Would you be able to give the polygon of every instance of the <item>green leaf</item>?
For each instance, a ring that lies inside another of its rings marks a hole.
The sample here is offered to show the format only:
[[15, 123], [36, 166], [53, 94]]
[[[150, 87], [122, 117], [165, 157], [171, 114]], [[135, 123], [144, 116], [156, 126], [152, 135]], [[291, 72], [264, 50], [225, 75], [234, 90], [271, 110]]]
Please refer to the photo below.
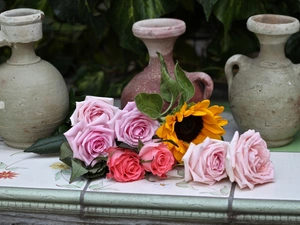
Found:
[[88, 173], [88, 171], [84, 166], [83, 167], [81, 162], [80, 160], [72, 159], [71, 159], [72, 175], [71, 173], [70, 183], [71, 183], [76, 179], [87, 173]]
[[173, 11], [177, 8], [179, 0], [130, 0], [132, 1], [124, 0], [112, 0], [110, 8], [106, 15], [106, 19], [107, 19], [109, 23], [120, 38], [120, 42], [121, 46], [125, 48], [133, 51], [138, 54], [145, 49], [144, 44], [137, 38], [133, 36], [132, 29], [132, 25], [137, 21], [145, 19], [154, 18], [158, 18], [164, 15]]
[[33, 145], [24, 150], [24, 152], [30, 152], [39, 154], [43, 155], [44, 154], [57, 154], [60, 152], [60, 148], [63, 142], [67, 141], [66, 140], [65, 136], [62, 134], [59, 134], [45, 138], [38, 139]]
[[98, 0], [62, 0], [64, 1], [58, 0], [48, 0], [49, 5], [53, 10], [54, 14], [62, 21], [74, 24], [79, 23], [84, 24], [90, 26], [100, 40], [106, 32], [106, 28], [108, 28], [107, 22], [105, 18], [103, 13], [98, 12], [99, 2]]
[[194, 85], [192, 83], [188, 78], [185, 73], [179, 65], [178, 62], [177, 62], [175, 66], [175, 76], [177, 84], [177, 87], [179, 91], [181, 94], [179, 102], [179, 106], [182, 106], [184, 102], [188, 102], [194, 95], [195, 91]]
[[156, 119], [160, 117], [161, 115], [162, 108], [164, 103], [163, 100], [159, 94], [152, 94], [144, 93], [140, 93], [134, 98], [137, 107], [140, 111], [149, 117], [153, 119]]
[[168, 72], [167, 67], [164, 60], [163, 55], [162, 57], [161, 53], [157, 53], [161, 64], [161, 79], [160, 90], [162, 98], [166, 101], [170, 103], [170, 109], [179, 95], [179, 92], [177, 88], [177, 84], [175, 80], [171, 78], [170, 74]]
[[231, 27], [231, 26], [234, 21], [243, 20], [249, 18], [251, 15], [263, 13], [264, 12], [262, 4], [262, 1], [258, 0], [245, 1], [237, 0], [221, 0], [223, 1], [218, 1], [215, 5], [213, 9], [213, 13], [214, 13], [218, 20], [222, 22], [224, 26], [224, 32], [226, 35]]
[[73, 158], [73, 154], [72, 150], [69, 145], [68, 142], [65, 142], [61, 145], [60, 150], [60, 157], [59, 159], [66, 164], [71, 167], [72, 165], [71, 159]]
[[197, 0], [197, 2], [201, 4], [203, 8], [206, 18], [207, 22], [208, 21], [211, 13], [215, 4], [218, 0]]
[[144, 144], [139, 138], [138, 143], [137, 153], [139, 153], [140, 149], [144, 146]]

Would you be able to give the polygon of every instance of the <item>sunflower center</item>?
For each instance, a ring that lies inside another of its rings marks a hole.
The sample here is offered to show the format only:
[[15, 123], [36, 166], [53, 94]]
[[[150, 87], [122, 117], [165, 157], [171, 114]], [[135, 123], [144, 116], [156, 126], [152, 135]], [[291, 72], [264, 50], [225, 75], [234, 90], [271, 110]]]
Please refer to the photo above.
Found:
[[203, 121], [201, 116], [191, 116], [183, 118], [182, 122], [176, 122], [175, 125], [175, 131], [178, 138], [178, 139], [182, 140], [186, 142], [190, 142], [194, 140], [199, 134], [201, 131], [203, 127]]

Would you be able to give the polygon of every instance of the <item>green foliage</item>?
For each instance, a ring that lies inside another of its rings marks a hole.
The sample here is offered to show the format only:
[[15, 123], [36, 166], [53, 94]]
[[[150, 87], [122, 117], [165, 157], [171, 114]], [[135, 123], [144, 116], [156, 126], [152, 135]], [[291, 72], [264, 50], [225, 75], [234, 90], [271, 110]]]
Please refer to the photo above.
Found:
[[199, 2], [202, 6], [207, 20], [209, 20], [209, 18], [213, 9], [215, 4], [216, 4], [218, 0], [197, 0], [197, 2]]
[[[0, 0], [0, 11], [23, 7], [40, 9], [45, 12], [43, 27], [44, 37], [36, 45], [36, 52], [43, 59], [50, 62], [62, 73], [68, 84], [73, 86], [78, 95], [90, 95], [116, 97], [120, 97], [122, 90], [132, 77], [143, 69], [148, 63], [147, 49], [139, 39], [133, 36], [131, 28], [134, 22], [144, 19], [162, 17], [178, 18], [185, 21], [187, 27], [186, 32], [175, 42], [174, 57], [186, 71], [203, 71], [208, 73], [215, 81], [224, 75], [224, 65], [228, 58], [234, 54], [240, 54], [251, 55], [259, 50], [259, 44], [255, 36], [246, 29], [246, 21], [249, 16], [262, 13], [282, 14], [300, 18], [300, 2], [296, 0], [283, 1], [279, 0], [253, 0], [249, 1], [231, 0], [99, 0]], [[298, 62], [300, 52], [294, 47], [298, 45], [300, 36], [295, 34], [288, 42], [286, 49], [286, 55], [294, 62]], [[0, 62], [6, 61], [10, 54], [10, 48], [0, 48]], [[198, 43], [204, 43], [203, 54], [199, 54]]]
[[135, 97], [135, 101], [138, 109], [142, 112], [147, 115], [151, 118], [154, 119], [158, 119], [160, 116], [162, 109], [163, 105], [163, 101], [162, 97], [158, 94], [152, 94], [144, 93], [140, 93]]
[[[174, 73], [175, 71], [175, 79], [171, 78], [170, 74], [168, 72], [166, 64], [163, 57], [160, 53], [157, 53], [160, 60], [162, 75], [160, 86], [161, 94], [156, 94], [140, 93], [135, 97], [135, 101], [138, 109], [143, 113], [149, 117], [153, 119], [162, 119], [165, 115], [169, 114], [174, 107], [181, 108], [184, 103], [189, 101], [194, 95], [195, 90], [193, 85], [184, 72], [176, 62]], [[163, 111], [164, 102], [168, 103], [168, 107]]]
[[144, 49], [144, 45], [136, 38], [132, 35], [132, 26], [135, 21], [151, 18], [157, 18], [163, 15], [176, 9], [178, 0], [134, 0], [130, 1], [126, 0], [115, 0], [111, 2], [111, 7], [107, 14], [107, 19], [112, 27], [115, 31], [121, 38], [120, 41], [120, 45], [125, 48], [133, 51], [138, 54]]
[[58, 154], [60, 151], [60, 147], [66, 140], [65, 136], [62, 134], [58, 134], [50, 137], [40, 139], [36, 141], [33, 145], [23, 151], [25, 152], [29, 152], [36, 153], [41, 155], [46, 154]]
[[61, 146], [60, 151], [60, 160], [66, 164], [71, 167], [72, 171], [71, 172], [70, 183], [71, 183], [78, 178], [82, 176], [89, 178], [101, 177], [105, 176], [107, 169], [107, 167], [104, 159], [99, 161], [93, 168], [89, 167], [86, 167], [83, 162], [77, 159], [73, 158], [73, 153], [68, 143], [64, 142]]

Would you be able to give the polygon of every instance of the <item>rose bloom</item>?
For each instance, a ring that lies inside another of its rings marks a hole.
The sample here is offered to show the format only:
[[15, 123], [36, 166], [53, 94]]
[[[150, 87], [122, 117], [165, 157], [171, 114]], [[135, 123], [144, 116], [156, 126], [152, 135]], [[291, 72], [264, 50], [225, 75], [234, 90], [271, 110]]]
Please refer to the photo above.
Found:
[[79, 122], [84, 120], [86, 123], [94, 125], [101, 124], [101, 125], [110, 126], [111, 129], [113, 125], [112, 123], [112, 125], [108, 123], [114, 116], [117, 111], [119, 110], [117, 107], [113, 106], [113, 98], [96, 97], [92, 96], [86, 96], [85, 100], [81, 102], [76, 102], [76, 108], [71, 117], [70, 118], [72, 126], [73, 126]]
[[137, 153], [130, 149], [126, 149], [118, 147], [112, 147], [108, 149], [107, 148], [108, 158], [107, 165], [109, 169], [109, 173], [107, 174], [107, 178], [112, 178], [119, 182], [126, 182], [139, 180], [144, 178], [145, 174], [145, 171], [140, 162], [140, 161], [139, 157]]
[[142, 164], [144, 168], [147, 172], [151, 172], [153, 175], [157, 175], [164, 178], [167, 177], [166, 174], [169, 170], [170, 171], [175, 163], [175, 159], [171, 151], [169, 150], [167, 145], [163, 143], [155, 143], [151, 142], [146, 144], [140, 149], [139, 156], [142, 161]]
[[226, 170], [231, 182], [236, 181], [241, 189], [247, 187], [253, 189], [255, 184], [261, 184], [274, 181], [274, 169], [271, 161], [270, 160], [270, 152], [267, 148], [267, 144], [261, 137], [259, 133], [253, 130], [249, 130], [243, 134], [239, 138], [239, 133], [236, 131], [230, 144], [229, 150], [227, 154], [227, 159]]
[[97, 163], [96, 158], [102, 156], [106, 156], [107, 154], [105, 150], [110, 147], [115, 145], [115, 138], [114, 131], [101, 125], [95, 125], [88, 124], [84, 121], [81, 121], [74, 126], [65, 133], [64, 134], [73, 152], [73, 157], [78, 159], [84, 162], [86, 166], [93, 166]]
[[183, 157], [185, 176], [185, 181], [194, 181], [212, 185], [217, 181], [219, 181], [224, 178], [227, 177], [225, 164], [226, 160], [226, 155], [228, 146], [228, 142], [221, 141], [219, 140], [211, 139], [207, 137], [201, 144], [196, 145], [193, 143], [191, 143], [186, 153]]
[[118, 141], [123, 142], [133, 147], [138, 147], [138, 142], [139, 140], [144, 144], [148, 142], [152, 141], [152, 137], [154, 136], [155, 132], [159, 126], [159, 122], [150, 118], [144, 114], [139, 111], [136, 106], [135, 102], [128, 102], [124, 108], [124, 109], [117, 112], [112, 122], [114, 122], [115, 126], [115, 130], [116, 136]]

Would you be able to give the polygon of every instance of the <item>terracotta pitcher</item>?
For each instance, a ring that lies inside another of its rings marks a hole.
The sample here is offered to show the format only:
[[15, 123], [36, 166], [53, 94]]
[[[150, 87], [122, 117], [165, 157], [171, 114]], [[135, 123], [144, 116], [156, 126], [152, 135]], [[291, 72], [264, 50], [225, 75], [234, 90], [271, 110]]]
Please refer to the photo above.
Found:
[[[173, 47], [177, 38], [185, 32], [186, 27], [185, 22], [177, 19], [163, 18], [158, 18], [156, 19], [148, 19], [139, 21], [133, 24], [132, 30], [134, 35], [142, 40], [147, 47], [150, 58], [148, 66], [133, 78], [124, 89], [121, 96], [121, 107], [123, 108], [128, 101], [133, 101], [136, 95], [142, 92], [149, 93], [160, 93], [161, 71], [161, 66], [156, 52], [160, 52], [163, 56], [170, 74], [174, 79], [174, 68], [175, 66], [173, 58]], [[202, 72], [186, 72], [188, 77], [194, 85], [195, 89], [195, 96], [190, 100], [196, 102], [210, 98], [213, 90], [213, 82], [210, 76]]]
[[44, 13], [39, 10], [22, 8], [6, 11], [0, 14], [1, 31], [0, 32], [0, 46], [9, 46], [11, 49], [11, 57], [4, 63], [0, 67], [0, 135], [6, 144], [12, 147], [23, 149], [28, 147], [34, 143], [37, 139], [49, 136], [64, 120], [68, 112], [68, 91], [64, 79], [56, 68], [36, 55], [34, 49], [35, 42], [42, 38], [42, 21], [44, 17]]
[[[228, 82], [230, 107], [234, 118], [239, 128], [243, 131], [250, 129], [254, 129], [260, 133], [267, 143], [268, 147], [279, 147], [290, 143], [300, 127], [300, 64], [294, 65], [290, 60], [285, 57], [284, 47], [286, 42], [290, 35], [299, 31], [299, 22], [296, 18], [279, 15], [262, 14], [253, 16], [248, 19], [247, 24], [248, 30], [255, 33], [260, 43], [260, 51], [258, 57], [253, 59], [242, 55], [235, 55], [229, 58], [225, 66], [225, 71]], [[234, 75], [233, 66], [238, 66], [238, 72]]]

